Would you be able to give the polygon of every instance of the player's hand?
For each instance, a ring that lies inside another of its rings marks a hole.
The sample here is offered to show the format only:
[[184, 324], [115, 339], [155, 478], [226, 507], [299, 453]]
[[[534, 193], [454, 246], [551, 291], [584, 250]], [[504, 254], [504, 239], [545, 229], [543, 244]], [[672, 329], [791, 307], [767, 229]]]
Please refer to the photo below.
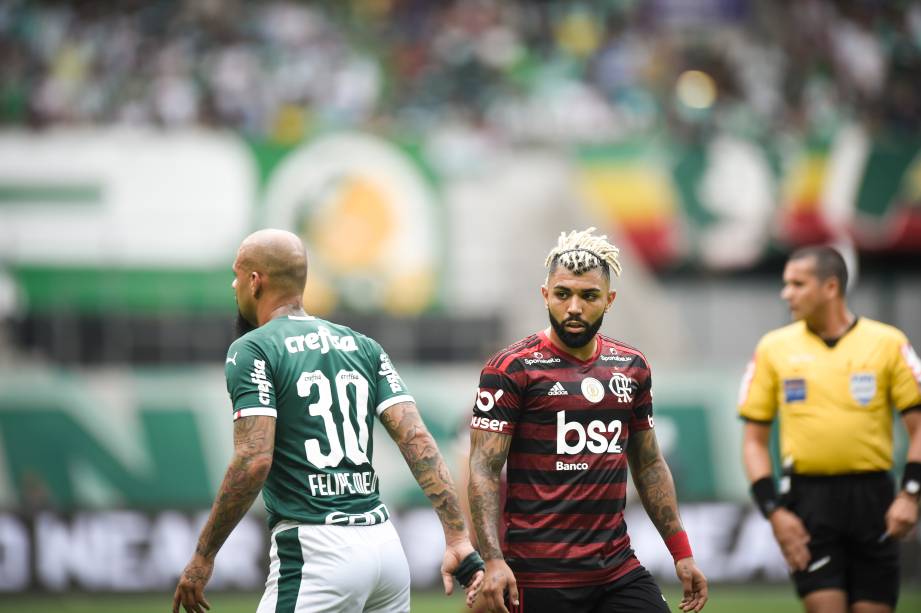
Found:
[[482, 588], [485, 575], [485, 571], [478, 571], [471, 582], [465, 587], [465, 600], [467, 608], [473, 608], [475, 602]]
[[795, 571], [801, 571], [806, 569], [811, 557], [808, 546], [811, 537], [799, 517], [786, 508], [780, 507], [771, 513], [769, 520], [776, 540], [789, 567]]
[[[454, 574], [458, 569], [462, 561], [475, 550], [469, 538], [463, 537], [451, 541], [446, 544], [446, 548], [441, 568], [444, 590], [446, 595], [452, 594], [454, 589]], [[484, 572], [479, 570], [465, 587], [467, 605], [470, 607], [476, 598], [482, 583]]]
[[677, 561], [675, 565], [677, 576], [681, 582], [683, 590], [683, 598], [678, 607], [685, 612], [692, 611], [697, 612], [702, 610], [708, 599], [708, 584], [706, 578], [693, 559], [689, 557]]
[[487, 613], [509, 613], [505, 603], [507, 595], [510, 604], [517, 607], [519, 602], [517, 583], [512, 571], [503, 559], [494, 559], [486, 561], [486, 570], [480, 597], [484, 599]]
[[918, 501], [908, 493], [900, 492], [895, 498], [891, 504], [885, 515], [886, 527], [886, 531], [885, 536], [900, 539], [908, 535], [911, 530], [918, 521]]
[[214, 560], [195, 554], [183, 571], [174, 594], [172, 613], [179, 613], [181, 604], [186, 613], [203, 613], [211, 607], [204, 595], [204, 589], [213, 572]]

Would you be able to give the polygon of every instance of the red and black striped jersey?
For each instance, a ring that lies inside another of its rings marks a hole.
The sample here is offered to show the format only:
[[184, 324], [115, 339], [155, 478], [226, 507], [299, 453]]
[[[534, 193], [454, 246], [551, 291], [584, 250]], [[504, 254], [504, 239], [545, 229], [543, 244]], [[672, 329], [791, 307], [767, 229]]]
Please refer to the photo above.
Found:
[[599, 335], [595, 354], [584, 362], [554, 346], [543, 331], [513, 344], [490, 359], [482, 371], [470, 428], [512, 436], [507, 463], [507, 491], [503, 518], [507, 531], [503, 552], [520, 585], [536, 587], [570, 587], [602, 584], [616, 579], [639, 565], [630, 545], [623, 516], [627, 481], [627, 449], [631, 432], [653, 428], [651, 371], [643, 353], [621, 342]]

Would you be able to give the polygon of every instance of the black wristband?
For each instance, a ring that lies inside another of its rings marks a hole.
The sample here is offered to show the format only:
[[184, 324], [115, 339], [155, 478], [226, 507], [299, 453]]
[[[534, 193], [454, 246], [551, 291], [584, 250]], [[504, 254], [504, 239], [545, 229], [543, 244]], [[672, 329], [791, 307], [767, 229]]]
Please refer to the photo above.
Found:
[[456, 570], [453, 574], [454, 576], [462, 586], [467, 587], [478, 571], [485, 569], [485, 564], [478, 551], [473, 551], [464, 558]]
[[751, 486], [751, 494], [757, 506], [765, 518], [769, 517], [770, 515], [780, 504], [773, 477], [768, 476], [755, 481]]
[[901, 483], [901, 489], [912, 496], [918, 498], [921, 491], [921, 462], [908, 461], [905, 466]]

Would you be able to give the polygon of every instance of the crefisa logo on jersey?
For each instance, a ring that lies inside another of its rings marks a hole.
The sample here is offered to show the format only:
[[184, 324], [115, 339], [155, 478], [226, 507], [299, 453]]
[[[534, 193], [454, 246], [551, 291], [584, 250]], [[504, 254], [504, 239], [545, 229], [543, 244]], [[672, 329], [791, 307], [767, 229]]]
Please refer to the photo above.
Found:
[[386, 378], [392, 392], [395, 393], [403, 391], [402, 383], [391, 362], [389, 356], [385, 353], [381, 353], [380, 358], [381, 366], [378, 374]]
[[270, 404], [270, 397], [269, 395], [272, 385], [267, 379], [266, 374], [266, 365], [264, 360], [254, 359], [253, 364], [253, 369], [250, 375], [251, 382], [255, 384], [259, 391], [258, 397], [261, 404], [266, 405]]
[[620, 403], [627, 403], [632, 401], [634, 393], [634, 386], [638, 385], [635, 380], [621, 373], [614, 372], [608, 384], [608, 388]]
[[318, 326], [317, 332], [310, 333], [305, 335], [298, 335], [285, 338], [284, 343], [288, 352], [292, 354], [309, 350], [320, 350], [321, 354], [326, 354], [332, 349], [347, 352], [356, 351], [358, 347], [353, 336], [341, 336], [333, 334], [329, 329], [323, 326]]

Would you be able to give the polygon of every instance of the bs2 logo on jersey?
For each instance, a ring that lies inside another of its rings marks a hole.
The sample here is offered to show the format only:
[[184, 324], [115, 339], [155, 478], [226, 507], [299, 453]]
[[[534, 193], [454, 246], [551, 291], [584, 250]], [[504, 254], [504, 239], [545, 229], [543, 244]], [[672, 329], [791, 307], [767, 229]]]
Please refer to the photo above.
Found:
[[495, 405], [497, 401], [501, 398], [505, 391], [502, 390], [497, 390], [494, 394], [486, 390], [479, 389], [478, 391], [476, 403], [477, 408], [485, 412], [489, 412]]
[[[623, 452], [623, 447], [619, 443], [622, 432], [622, 422], [618, 420], [613, 420], [606, 424], [600, 420], [592, 420], [585, 426], [578, 421], [566, 422], [566, 411], [558, 411], [557, 419], [556, 453], [562, 455], [574, 455], [583, 453], [587, 449], [588, 453], [597, 454], [610, 453], [619, 454]], [[571, 440], [570, 434], [575, 434], [575, 441]]]

